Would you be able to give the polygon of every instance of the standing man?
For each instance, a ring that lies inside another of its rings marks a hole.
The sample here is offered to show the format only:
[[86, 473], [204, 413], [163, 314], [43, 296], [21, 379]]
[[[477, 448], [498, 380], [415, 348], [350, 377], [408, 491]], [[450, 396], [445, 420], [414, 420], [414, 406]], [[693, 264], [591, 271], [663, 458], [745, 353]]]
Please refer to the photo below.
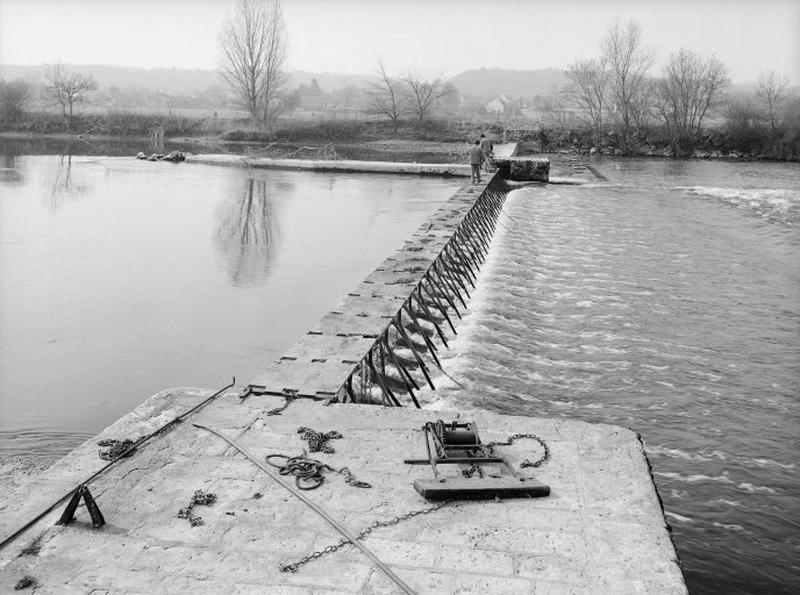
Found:
[[481, 182], [481, 165], [485, 158], [480, 145], [480, 141], [476, 140], [469, 150], [469, 156], [471, 168], [471, 179], [473, 184]]
[[480, 134], [480, 146], [485, 158], [486, 170], [490, 172], [493, 167], [493, 141], [489, 138], [487, 138], [484, 134]]

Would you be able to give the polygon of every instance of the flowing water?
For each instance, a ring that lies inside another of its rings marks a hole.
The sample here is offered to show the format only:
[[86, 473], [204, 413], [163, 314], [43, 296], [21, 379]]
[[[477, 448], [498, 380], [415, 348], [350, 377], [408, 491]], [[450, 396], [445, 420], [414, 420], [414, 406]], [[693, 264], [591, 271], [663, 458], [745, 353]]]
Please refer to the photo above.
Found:
[[494, 243], [458, 338], [445, 353], [444, 369], [479, 397], [467, 403], [454, 383], [437, 391], [438, 407], [483, 408], [516, 415], [557, 416], [624, 425], [642, 434], [691, 593], [797, 593], [800, 585], [800, 471], [797, 459], [800, 431], [800, 170], [797, 165], [605, 160], [596, 164], [612, 183], [600, 185], [535, 187], [514, 191], [508, 197]]
[[[454, 385], [436, 391], [439, 406], [478, 407], [519, 415], [560, 416], [629, 426], [643, 436], [690, 588], [695, 593], [796, 593], [800, 574], [800, 472], [797, 461], [800, 406], [800, 170], [797, 165], [599, 159], [596, 164], [612, 184], [538, 187], [511, 192], [467, 316], [442, 365], [481, 398], [467, 403]], [[0, 154], [0, 454], [63, 454], [158, 390], [179, 385], [222, 387], [234, 373], [245, 383], [306, 330], [450, 196], [458, 183], [432, 179], [274, 172], [139, 162], [131, 159]]]
[[0, 455], [62, 456], [160, 390], [178, 386], [222, 387], [235, 375], [239, 384], [246, 384], [292, 344], [395, 249], [459, 186], [459, 181], [391, 176], [262, 171], [188, 164], [152, 163], [125, 157], [21, 155], [0, 150]]

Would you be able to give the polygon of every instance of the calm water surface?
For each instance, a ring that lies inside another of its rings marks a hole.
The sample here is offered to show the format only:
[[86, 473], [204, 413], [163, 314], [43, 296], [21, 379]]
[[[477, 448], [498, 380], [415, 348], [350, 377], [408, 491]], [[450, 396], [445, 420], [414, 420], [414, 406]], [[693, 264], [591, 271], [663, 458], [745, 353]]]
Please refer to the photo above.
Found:
[[437, 392], [440, 406], [477, 407], [515, 414], [568, 417], [627, 426], [642, 434], [692, 593], [798, 593], [800, 588], [800, 396], [800, 170], [797, 165], [605, 160], [597, 163], [613, 184], [579, 187], [547, 186], [510, 193], [493, 250], [483, 271], [463, 329], [442, 362], [447, 371], [482, 397], [468, 404], [453, 384]]
[[141, 162], [127, 157], [0, 155], [0, 454], [60, 455], [66, 453], [159, 390], [177, 386], [222, 387], [234, 376], [244, 384], [284, 351], [407, 238], [456, 188], [459, 182], [411, 177], [260, 171], [198, 165]]

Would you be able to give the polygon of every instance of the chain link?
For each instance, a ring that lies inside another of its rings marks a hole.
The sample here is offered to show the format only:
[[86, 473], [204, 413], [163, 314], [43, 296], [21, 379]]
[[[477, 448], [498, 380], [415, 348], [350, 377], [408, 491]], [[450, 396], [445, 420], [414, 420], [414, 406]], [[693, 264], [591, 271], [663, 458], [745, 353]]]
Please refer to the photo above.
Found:
[[[387, 521], [377, 521], [359, 533], [355, 539], [361, 539], [376, 529], [394, 525], [411, 518], [430, 513], [452, 504], [452, 501], [446, 500], [427, 508], [414, 511], [395, 517]], [[524, 438], [532, 439], [538, 442], [545, 452], [538, 460], [532, 462], [526, 458], [519, 467], [538, 467], [545, 463], [550, 457], [549, 446], [538, 436], [531, 433], [512, 434], [505, 442], [496, 441], [485, 444], [492, 453], [495, 446], [511, 446], [516, 440]], [[279, 569], [283, 572], [295, 572], [302, 566], [313, 560], [334, 552], [351, 543], [349, 539], [343, 539], [338, 542], [316, 551], [301, 558], [294, 562], [280, 565]], [[309, 446], [312, 447], [312, 440], [319, 436], [326, 440], [338, 436], [328, 436], [339, 432], [331, 432], [324, 434], [305, 428], [299, 428], [298, 432], [307, 433], [314, 438], [309, 438]], [[473, 465], [468, 469], [462, 472], [466, 478], [478, 473], [482, 478], [483, 474], [479, 466]], [[343, 475], [348, 484], [353, 485], [350, 480], [353, 474], [345, 467], [337, 471]]]
[[476, 474], [483, 479], [484, 475], [482, 468], [478, 464], [473, 463], [469, 468], [461, 471], [463, 477], [467, 478], [471, 478]]
[[368, 483], [363, 481], [357, 480], [348, 467], [343, 467], [338, 470], [332, 469], [335, 471], [345, 477], [345, 482], [349, 485], [353, 487], [362, 488], [370, 488], [373, 486]]
[[297, 431], [301, 436], [301, 438], [308, 441], [310, 452], [323, 452], [331, 455], [335, 452], [334, 448], [326, 443], [329, 440], [343, 438], [342, 434], [335, 430], [330, 431], [325, 433], [319, 432], [307, 427], [299, 427]]
[[[376, 529], [383, 527], [391, 526], [414, 517], [428, 514], [453, 503], [447, 500], [423, 509], [417, 510], [398, 516], [386, 521], [377, 521], [360, 532], [355, 538], [359, 540], [366, 536]], [[289, 572], [294, 573], [303, 565], [313, 560], [337, 551], [346, 545], [351, 544], [351, 540], [343, 539], [336, 543], [307, 555], [292, 563], [283, 564], [279, 566], [280, 572]]]
[[490, 450], [493, 454], [493, 447], [498, 446], [511, 446], [516, 439], [525, 438], [532, 439], [538, 442], [544, 451], [543, 455], [535, 462], [525, 459], [520, 465], [520, 467], [538, 467], [545, 463], [549, 459], [550, 455], [549, 448], [543, 439], [536, 435], [531, 433], [521, 433], [512, 435], [504, 442], [496, 441], [487, 443], [485, 446], [489, 447]]
[[294, 395], [288, 395], [284, 396], [284, 400], [285, 398], [283, 405], [279, 406], [268, 411], [266, 413], [267, 416], [271, 416], [280, 415], [291, 403], [295, 399]]

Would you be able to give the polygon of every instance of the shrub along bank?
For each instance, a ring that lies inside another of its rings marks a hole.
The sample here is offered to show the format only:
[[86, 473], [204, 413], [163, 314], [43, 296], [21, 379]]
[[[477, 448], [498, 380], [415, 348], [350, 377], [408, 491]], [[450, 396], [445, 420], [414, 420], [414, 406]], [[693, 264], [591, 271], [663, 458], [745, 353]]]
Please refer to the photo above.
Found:
[[[79, 135], [103, 136], [113, 138], [151, 138], [155, 134], [163, 134], [164, 139], [177, 138], [262, 145], [269, 143], [302, 144], [349, 143], [380, 141], [400, 141], [450, 143], [463, 146], [474, 141], [482, 133], [492, 136], [495, 140], [522, 141], [528, 149], [545, 153], [564, 152], [622, 155], [620, 139], [616, 133], [608, 132], [597, 140], [588, 129], [559, 127], [520, 122], [511, 124], [485, 119], [429, 119], [421, 129], [415, 121], [401, 122], [396, 133], [389, 121], [344, 119], [310, 120], [283, 118], [269, 131], [254, 126], [246, 120], [141, 114], [111, 111], [104, 114], [78, 113], [72, 119], [50, 112], [23, 112], [13, 119], [0, 122], [0, 131], [40, 136]], [[703, 131], [696, 139], [691, 150], [677, 155], [671, 147], [669, 135], [664, 127], [652, 126], [639, 130], [629, 144], [627, 155], [635, 156], [762, 159], [796, 162], [800, 156], [800, 122], [788, 123], [777, 130], [747, 122], [729, 121], [724, 125]]]

